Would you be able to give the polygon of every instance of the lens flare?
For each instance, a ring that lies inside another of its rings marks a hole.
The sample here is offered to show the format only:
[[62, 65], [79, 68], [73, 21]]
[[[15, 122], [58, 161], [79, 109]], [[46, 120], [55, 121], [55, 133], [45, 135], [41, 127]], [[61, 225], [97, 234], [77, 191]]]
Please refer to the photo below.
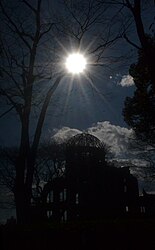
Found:
[[85, 58], [82, 54], [76, 53], [69, 55], [67, 59], [66, 60], [66, 67], [69, 73], [76, 74], [82, 73], [85, 70], [86, 66], [87, 63]]

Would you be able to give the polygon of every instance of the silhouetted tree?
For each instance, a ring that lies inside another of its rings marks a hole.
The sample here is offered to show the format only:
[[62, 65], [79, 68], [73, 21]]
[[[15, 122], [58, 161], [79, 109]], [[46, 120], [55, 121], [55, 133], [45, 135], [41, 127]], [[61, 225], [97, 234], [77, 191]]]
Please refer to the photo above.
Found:
[[[65, 163], [64, 146], [53, 141], [46, 143], [41, 143], [38, 149], [37, 153], [34, 167], [34, 171], [32, 191], [31, 201], [33, 205], [37, 206], [39, 204], [44, 204], [46, 205], [41, 209], [46, 212], [46, 208], [47, 196], [49, 192], [52, 187], [54, 179], [63, 177], [65, 173], [65, 169], [64, 165]], [[4, 200], [3, 197], [3, 204], [0, 204], [3, 207], [9, 205], [15, 205], [14, 202], [13, 195], [15, 191], [14, 189], [15, 177], [16, 179], [15, 163], [18, 156], [18, 147], [6, 148], [2, 148], [1, 146], [0, 151], [0, 186], [2, 191], [3, 189], [4, 197], [7, 193], [9, 194], [8, 199]], [[31, 217], [31, 210], [29, 210], [30, 215]]]
[[[150, 18], [150, 22], [146, 19], [145, 10], [147, 13], [148, 9], [146, 8], [155, 9], [154, 1], [128, 0], [117, 0], [119, 1], [112, 0], [108, 0], [104, 1], [100, 0], [99, 2], [104, 4], [106, 3], [111, 5], [117, 11], [117, 15], [114, 20], [119, 23], [117, 27], [121, 37], [134, 49], [134, 53], [135, 54], [131, 53], [133, 59], [137, 54], [137, 63], [130, 65], [129, 73], [133, 78], [135, 85], [135, 91], [133, 97], [127, 97], [125, 100], [123, 112], [124, 118], [126, 122], [135, 132], [135, 137], [131, 141], [131, 147], [136, 150], [138, 156], [149, 164], [144, 169], [143, 173], [149, 173], [149, 176], [154, 176], [154, 170], [155, 164], [153, 155], [155, 150], [154, 144], [155, 142], [155, 83], [155, 69], [154, 65], [155, 49], [155, 16], [152, 15], [152, 22]], [[122, 48], [121, 51], [122, 54]]]
[[[151, 81], [152, 87], [153, 92], [155, 92], [155, 75], [154, 64], [155, 46], [154, 37], [152, 37], [152, 38], [148, 36], [146, 31], [145, 30], [144, 22], [142, 18], [142, 1], [140, 0], [134, 0], [132, 4], [132, 1], [127, 0], [125, 1], [124, 1], [126, 6], [131, 12], [134, 18], [137, 34], [138, 37], [140, 42], [139, 50], [141, 51], [141, 60], [139, 56], [139, 60], [144, 61], [140, 63], [144, 63], [144, 67], [147, 68], [148, 73], [150, 78], [149, 80]], [[130, 41], [127, 37], [125, 33], [124, 35], [124, 37], [130, 44]], [[151, 31], [151, 26], [154, 24], [151, 24], [150, 26], [150, 30], [154, 35], [154, 30], [152, 29]], [[133, 46], [134, 44], [131, 43]]]
[[[71, 48], [79, 49], [86, 43], [85, 34], [89, 32], [89, 39], [95, 31], [95, 25], [101, 25], [103, 29], [101, 22], [103, 12], [100, 4], [96, 1], [84, 1], [84, 8], [79, 5], [68, 3], [64, 0], [64, 4], [70, 14], [70, 18], [68, 21], [66, 9], [59, 15], [55, 16], [53, 11], [47, 1], [38, 0], [31, 2], [27, 0], [19, 1], [9, 1], [1, 0], [0, 5], [1, 33], [0, 43], [1, 55], [0, 70], [1, 74], [0, 91], [1, 101], [5, 110], [0, 116], [2, 117], [11, 111], [17, 116], [20, 123], [20, 141], [17, 156], [14, 163], [15, 167], [15, 179], [13, 188], [15, 197], [17, 220], [20, 223], [28, 222], [32, 195], [32, 187], [34, 176], [37, 153], [48, 107], [52, 96], [63, 76], [63, 66], [60, 62], [62, 58], [66, 55], [66, 51], [65, 44], [73, 39], [73, 46], [77, 40], [79, 42]], [[102, 44], [104, 49], [118, 37], [109, 39], [110, 34], [107, 30], [107, 39], [102, 38]], [[91, 50], [91, 55], [95, 55], [95, 48]], [[89, 42], [88, 47], [97, 45]], [[37, 116], [33, 119], [35, 111]], [[8, 104], [8, 109], [5, 108]]]
[[49, 185], [49, 183], [52, 183], [54, 178], [59, 178], [65, 175], [65, 154], [64, 149], [65, 145], [63, 144], [57, 144], [56, 142], [52, 141], [51, 142], [41, 143], [41, 144], [38, 149], [35, 166], [34, 176], [33, 189], [33, 197], [35, 202], [35, 200], [41, 201], [45, 186]]
[[[151, 1], [147, 1], [135, 0], [133, 1], [127, 0], [123, 1], [106, 1], [107, 3], [112, 5], [113, 7], [117, 7], [120, 24], [121, 33], [123, 38], [133, 47], [138, 51], [138, 56], [137, 63], [131, 65], [130, 68], [129, 73], [133, 78], [136, 89], [133, 98], [127, 97], [125, 101], [125, 107], [123, 111], [124, 118], [128, 125], [133, 128], [138, 138], [144, 140], [148, 140], [152, 143], [154, 139], [155, 117], [154, 113], [155, 107], [155, 73], [154, 60], [155, 54], [154, 19], [151, 24], [146, 24], [145, 19], [143, 19], [143, 12], [148, 6], [154, 8], [154, 3]], [[134, 25], [136, 29], [137, 39], [135, 37], [130, 38], [130, 28]], [[104, 1], [99, 1], [102, 2], [104, 5]], [[149, 26], [149, 29], [146, 27]]]
[[[138, 62], [135, 64], [131, 65], [129, 72], [130, 74], [133, 78], [135, 85], [136, 89], [133, 97], [127, 97], [125, 101], [125, 106], [123, 110], [124, 119], [129, 126], [134, 130], [137, 137], [137, 138], [143, 140], [141, 141], [146, 141], [149, 143], [154, 143], [155, 141], [155, 101], [154, 82], [151, 77], [148, 64], [145, 56], [142, 50], [139, 51], [139, 55]], [[152, 53], [155, 57], [155, 40], [149, 38], [150, 42], [150, 47], [152, 47]]]
[[[154, 30], [155, 21], [154, 23], [155, 15], [154, 17], [150, 15], [152, 18], [152, 22], [148, 23], [148, 22], [145, 18], [145, 10], [147, 10], [147, 8], [155, 8], [153, 1], [149, 0], [148, 1], [134, 0], [133, 1], [129, 0], [123, 0], [117, 1], [113, 0], [109, 1], [110, 0], [103, 1], [105, 0], [100, 0], [98, 1], [104, 5], [104, 4], [111, 5], [113, 9], [118, 14], [114, 16], [115, 18], [115, 22], [118, 23], [117, 30], [120, 35], [121, 39], [122, 38], [134, 48], [143, 51], [143, 57], [145, 57], [145, 61], [146, 61], [150, 76], [153, 82], [155, 82], [154, 63], [154, 54], [152, 46], [150, 46], [150, 41], [147, 34], [149, 32], [150, 35], [154, 36], [155, 28]], [[133, 34], [133, 29], [134, 31], [134, 37]]]

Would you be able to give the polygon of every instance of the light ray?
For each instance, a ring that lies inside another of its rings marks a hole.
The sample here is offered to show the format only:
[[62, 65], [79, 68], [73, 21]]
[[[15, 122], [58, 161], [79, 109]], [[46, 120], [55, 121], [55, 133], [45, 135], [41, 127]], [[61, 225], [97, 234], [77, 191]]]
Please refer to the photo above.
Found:
[[114, 116], [117, 121], [119, 121], [118, 117], [114, 110], [112, 106], [106, 98], [104, 94], [102, 94], [100, 90], [95, 86], [91, 78], [86, 75], [85, 76], [86, 78], [89, 82], [93, 90], [97, 93], [100, 98], [107, 106], [111, 112]]
[[[73, 77], [69, 79], [69, 83], [67, 84], [67, 88], [66, 92], [67, 94], [65, 100], [65, 102], [63, 106], [62, 114], [65, 114], [68, 109], [69, 101], [71, 94], [71, 93], [73, 90]], [[63, 120], [63, 117], [62, 118]]]

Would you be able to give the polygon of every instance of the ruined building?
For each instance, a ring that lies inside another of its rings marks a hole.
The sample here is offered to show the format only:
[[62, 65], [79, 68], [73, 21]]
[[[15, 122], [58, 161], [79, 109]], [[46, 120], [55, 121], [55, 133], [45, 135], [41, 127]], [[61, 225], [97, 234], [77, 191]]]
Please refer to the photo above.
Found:
[[137, 179], [130, 174], [129, 168], [117, 168], [113, 166], [108, 165], [105, 158], [106, 154], [106, 150], [105, 145], [102, 144], [99, 139], [89, 134], [84, 133], [77, 135], [70, 139], [67, 145], [66, 170], [67, 191], [68, 213], [68, 217], [72, 219], [77, 217], [82, 218], [100, 218], [106, 216], [116, 216], [121, 215], [127, 212], [130, 213], [135, 213], [138, 208], [137, 200], [139, 195], [138, 190], [138, 186]]
[[137, 179], [132, 175], [128, 167], [117, 168], [107, 163], [105, 158], [106, 154], [106, 147], [99, 139], [87, 133], [82, 133], [71, 138], [66, 145], [66, 170], [65, 177], [53, 180], [52, 186], [48, 195], [48, 201], [46, 206], [49, 216], [54, 219], [61, 220], [93, 219], [99, 219], [105, 217], [115, 217], [122, 216], [126, 214], [135, 214], [138, 210], [138, 199], [139, 195]]

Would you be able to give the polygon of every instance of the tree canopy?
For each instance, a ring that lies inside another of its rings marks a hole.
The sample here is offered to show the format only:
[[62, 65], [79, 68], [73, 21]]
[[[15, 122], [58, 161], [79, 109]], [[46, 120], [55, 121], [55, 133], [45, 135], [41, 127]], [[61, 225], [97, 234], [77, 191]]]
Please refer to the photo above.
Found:
[[149, 66], [151, 62], [152, 69], [154, 67], [153, 62], [151, 59], [155, 57], [155, 41], [154, 37], [148, 37], [150, 54], [150, 61], [148, 65], [148, 58], [145, 53], [142, 49], [138, 51], [138, 59], [137, 63], [130, 66], [129, 73], [133, 78], [136, 88], [133, 97], [127, 97], [125, 101], [125, 106], [123, 110], [124, 119], [129, 126], [135, 131], [137, 138], [150, 143], [155, 143], [155, 95], [154, 86], [155, 84], [150, 73]]

